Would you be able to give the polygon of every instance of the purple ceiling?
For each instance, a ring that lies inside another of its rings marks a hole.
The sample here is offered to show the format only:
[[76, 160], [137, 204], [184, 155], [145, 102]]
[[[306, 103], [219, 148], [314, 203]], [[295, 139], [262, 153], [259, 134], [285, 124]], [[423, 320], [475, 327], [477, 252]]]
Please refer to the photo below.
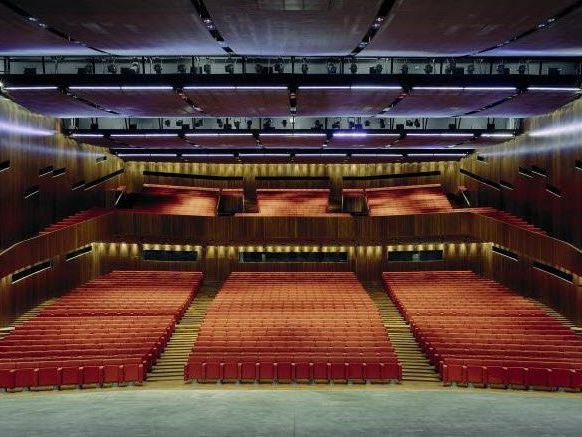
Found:
[[50, 32], [45, 28], [34, 22], [28, 20], [18, 15], [11, 10], [0, 4], [0, 55], [47, 55], [51, 54], [70, 55], [89, 55], [96, 54], [96, 52], [81, 45], [72, 43]]
[[196, 106], [202, 108], [207, 115], [216, 116], [266, 117], [286, 116], [290, 114], [289, 103], [289, 94], [287, 88], [277, 89], [268, 89], [264, 90], [258, 89], [220, 89], [212, 88], [208, 89], [198, 88], [196, 89], [184, 89], [184, 93], [194, 102]]
[[376, 115], [392, 104], [395, 99], [402, 93], [400, 87], [393, 89], [308, 89], [300, 87], [297, 93], [297, 115], [304, 116], [355, 116]]
[[385, 113], [387, 117], [443, 117], [460, 116], [492, 104], [508, 97], [516, 93], [515, 89], [501, 90], [441, 89], [425, 89], [415, 88], [401, 101], [393, 108]]
[[91, 88], [93, 89], [71, 90], [74, 94], [94, 103], [104, 108], [112, 110], [123, 116], [144, 117], [158, 117], [162, 114], [169, 117], [187, 117], [199, 115], [200, 113], [178, 96], [174, 89], [160, 90], [102, 89]]
[[[118, 55], [217, 55], [225, 53], [205, 28], [190, 0], [127, 0], [119, 1], [77, 0], [73, 3], [69, 0], [18, 0], [13, 2], [34, 17], [84, 43], [104, 51]], [[21, 41], [22, 46], [30, 45], [34, 49], [34, 41], [28, 42], [25, 36]], [[56, 47], [52, 54], [65, 54]]]
[[[71, 88], [71, 93], [83, 100], [77, 100], [72, 96], [63, 94], [57, 90], [16, 90], [8, 88], [8, 92], [13, 100], [30, 110], [37, 113], [61, 118], [78, 117], [193, 117], [201, 114], [171, 89], [165, 90], [77, 89]], [[391, 110], [382, 113], [382, 117], [450, 117], [475, 112], [466, 116], [479, 117], [524, 117], [547, 113], [557, 109], [575, 98], [577, 93], [556, 90], [529, 91], [510, 99], [506, 99], [515, 94], [515, 90], [425, 89], [415, 88]], [[221, 89], [185, 90], [185, 92], [194, 104], [202, 109], [205, 116], [228, 117], [289, 117], [289, 97], [286, 89], [261, 90]], [[397, 90], [315, 90], [308, 89], [297, 91], [297, 116], [373, 116], [391, 104], [401, 92]]]
[[[573, 0], [536, 1], [526, 0], [437, 0], [403, 0], [395, 3], [387, 19], [372, 42], [361, 54], [371, 56], [385, 56], [388, 52], [392, 56], [457, 56], [471, 54], [494, 46], [535, 27], [573, 3]], [[506, 53], [504, 48], [499, 54]]]
[[381, 0], [359, 0], [355, 1], [337, 0], [236, 0], [205, 0], [206, 5], [218, 29], [229, 46], [237, 53], [243, 55], [295, 55], [299, 56], [336, 55], [348, 54], [357, 47], [372, 24], [382, 2]]

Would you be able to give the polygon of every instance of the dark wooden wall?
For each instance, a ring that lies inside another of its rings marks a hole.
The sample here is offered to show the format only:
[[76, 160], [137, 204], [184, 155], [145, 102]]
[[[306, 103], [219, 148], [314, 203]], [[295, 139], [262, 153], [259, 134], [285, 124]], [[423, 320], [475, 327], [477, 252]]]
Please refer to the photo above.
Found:
[[[0, 249], [34, 235], [43, 228], [77, 211], [102, 203], [105, 191], [123, 184], [124, 176], [118, 176], [88, 191], [83, 189], [73, 190], [71, 185], [81, 181], [90, 182], [124, 167], [123, 162], [103, 148], [80, 144], [58, 133], [52, 136], [36, 136], [16, 134], [0, 131], [0, 162], [10, 161], [10, 166], [8, 170], [0, 172]], [[0, 97], [0, 121], [16, 126], [58, 131], [58, 124], [56, 120], [32, 114], [6, 99]], [[44, 176], [39, 176], [39, 170], [51, 166], [55, 169], [65, 169], [65, 174], [54, 178], [51, 172]], [[34, 185], [39, 185], [40, 194], [24, 199], [24, 192]], [[96, 158], [106, 156], [108, 160], [98, 163]]]
[[[581, 247], [582, 243], [582, 171], [576, 168], [576, 160], [582, 160], [582, 137], [580, 133], [538, 137], [529, 136], [527, 132], [553, 127], [582, 125], [582, 101], [578, 100], [549, 115], [529, 119], [526, 123], [526, 133], [509, 142], [501, 145], [481, 148], [477, 153], [486, 161], [479, 161], [476, 154], [461, 161], [461, 168], [497, 184], [503, 181], [513, 185], [513, 190], [502, 187], [496, 189], [462, 174], [461, 183], [467, 187], [478, 205], [495, 206], [516, 214], [541, 227], [553, 235]], [[520, 174], [519, 167], [531, 171], [533, 165], [546, 171], [547, 177], [534, 174], [530, 177]], [[546, 183], [554, 186], [561, 191], [561, 199], [546, 191]]]
[[200, 178], [190, 178], [142, 175], [144, 170], [159, 172], [222, 177], [241, 177], [247, 180], [257, 177], [278, 177], [282, 180], [257, 180], [257, 188], [330, 188], [329, 180], [316, 180], [312, 178], [326, 178], [340, 185], [344, 176], [406, 175], [422, 172], [440, 171], [441, 175], [431, 176], [409, 176], [398, 178], [372, 180], [343, 181], [344, 188], [362, 188], [441, 183], [447, 192], [455, 192], [459, 182], [459, 163], [455, 161], [435, 162], [386, 163], [370, 164], [343, 164], [289, 163], [270, 164], [168, 163], [128, 162], [126, 168], [130, 191], [139, 191], [144, 183], [225, 188], [242, 188], [243, 181], [208, 180]]

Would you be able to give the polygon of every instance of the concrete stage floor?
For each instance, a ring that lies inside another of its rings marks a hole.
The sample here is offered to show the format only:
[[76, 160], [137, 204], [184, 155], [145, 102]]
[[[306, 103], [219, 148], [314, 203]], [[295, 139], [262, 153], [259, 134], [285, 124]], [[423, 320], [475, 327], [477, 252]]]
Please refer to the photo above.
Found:
[[351, 436], [356, 435], [433, 436], [582, 436], [582, 394], [526, 392], [476, 389], [402, 389], [394, 386], [326, 389], [305, 389], [289, 387], [285, 389], [204, 387], [188, 386], [196, 389], [147, 389], [136, 387], [123, 389], [83, 390], [57, 392], [0, 394], [0, 435], [4, 437], [21, 436], [249, 436]]

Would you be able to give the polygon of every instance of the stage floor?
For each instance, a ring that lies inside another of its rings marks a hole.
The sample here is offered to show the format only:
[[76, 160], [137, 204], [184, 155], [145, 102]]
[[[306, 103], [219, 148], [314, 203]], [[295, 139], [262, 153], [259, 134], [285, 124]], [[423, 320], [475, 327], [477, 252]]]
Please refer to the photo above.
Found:
[[185, 386], [181, 389], [150, 389], [138, 388], [30, 393], [0, 394], [1, 435], [5, 437], [20, 436], [223, 436], [239, 435], [248, 436], [325, 436], [381, 435], [408, 436], [467, 436], [498, 435], [517, 436], [580, 436], [582, 428], [582, 394], [550, 393], [471, 389], [419, 389], [388, 386], [356, 388], [346, 387], [302, 389], [287, 385], [285, 389], [222, 387]]

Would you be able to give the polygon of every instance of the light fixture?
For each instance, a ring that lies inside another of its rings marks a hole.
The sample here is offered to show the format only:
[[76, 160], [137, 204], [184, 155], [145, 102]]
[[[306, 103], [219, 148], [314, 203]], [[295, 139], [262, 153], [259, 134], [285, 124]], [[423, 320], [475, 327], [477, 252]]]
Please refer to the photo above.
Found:
[[0, 132], [7, 132], [13, 134], [25, 135], [34, 136], [51, 136], [55, 134], [55, 132], [51, 130], [44, 129], [26, 126], [15, 124], [7, 123], [0, 121]]
[[303, 58], [301, 68], [302, 74], [307, 74], [309, 69], [308, 63], [306, 58]]
[[153, 68], [156, 74], [161, 74], [163, 70], [163, 65], [162, 67], [161, 59], [157, 58], [153, 60]]
[[203, 65], [203, 70], [205, 74], [211, 74], [211, 65], [208, 63], [207, 63]]
[[280, 74], [284, 73], [284, 62], [282, 58], [279, 58], [274, 65], [274, 71]]
[[411, 132], [413, 133], [406, 133], [407, 138], [408, 137], [428, 137], [426, 138], [435, 137], [465, 137], [467, 138], [472, 137], [475, 135], [472, 133], [417, 133]]
[[227, 63], [224, 68], [225, 68], [225, 72], [230, 74], [234, 74], [235, 70], [234, 63], [233, 63], [230, 58]]
[[329, 60], [327, 64], [327, 73], [330, 74], [337, 74], [337, 67], [334, 61], [333, 60]]
[[167, 138], [178, 137], [178, 134], [172, 133], [173, 134], [167, 133], [154, 133], [150, 134], [111, 134], [110, 136], [113, 138]]
[[356, 62], [353, 59], [350, 65], [350, 71], [352, 74], [356, 74], [358, 70], [358, 66]]
[[10, 91], [41, 91], [52, 90], [56, 90], [59, 88], [55, 86], [30, 86], [14, 87], [10, 87], [10, 86], [5, 88], [5, 90]]
[[574, 87], [544, 87], [534, 86], [532, 87], [528, 87], [527, 90], [530, 91], [539, 91], [558, 92], [581, 92], [582, 90], [582, 89]]
[[185, 63], [182, 62], [177, 64], [177, 70], [179, 74], [186, 74], [187, 72], [187, 67]]
[[260, 137], [315, 137], [324, 137], [327, 135], [324, 133], [313, 133], [295, 132], [279, 133], [272, 132], [268, 133], [260, 133]]
[[513, 138], [515, 135], [511, 133], [484, 133], [480, 135], [483, 138]]
[[409, 73], [409, 68], [408, 64], [403, 64], [401, 67], [401, 72], [404, 76], [405, 75]]
[[415, 87], [411, 90], [443, 91], [513, 91], [514, 93], [518, 89], [514, 87], [506, 87], [500, 86], [498, 87], [494, 86], [490, 87], [478, 86], [469, 86], [465, 87], [457, 86], [441, 86], [443, 87], [435, 86], [418, 86], [420, 87]]
[[433, 72], [434, 68], [432, 64], [426, 64], [424, 68], [425, 73], [427, 74], [431, 74]]
[[104, 134], [83, 133], [74, 133], [70, 135], [73, 138], [103, 138]]
[[564, 135], [578, 134], [582, 132], [582, 123], [574, 123], [572, 124], [563, 125], [555, 127], [546, 128], [535, 131], [529, 132], [528, 136], [535, 137], [544, 137]]

